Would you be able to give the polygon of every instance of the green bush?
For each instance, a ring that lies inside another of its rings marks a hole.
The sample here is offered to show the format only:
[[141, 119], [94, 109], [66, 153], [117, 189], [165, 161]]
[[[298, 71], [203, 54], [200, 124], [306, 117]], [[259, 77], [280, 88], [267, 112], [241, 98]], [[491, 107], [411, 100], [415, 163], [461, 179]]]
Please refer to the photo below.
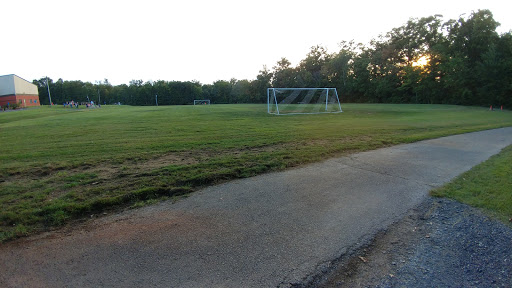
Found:
[[19, 104], [15, 103], [10, 104], [12, 103], [10, 103], [8, 107], [7, 104], [2, 106], [1, 105], [2, 110], [14, 110], [19, 108], [20, 107]]

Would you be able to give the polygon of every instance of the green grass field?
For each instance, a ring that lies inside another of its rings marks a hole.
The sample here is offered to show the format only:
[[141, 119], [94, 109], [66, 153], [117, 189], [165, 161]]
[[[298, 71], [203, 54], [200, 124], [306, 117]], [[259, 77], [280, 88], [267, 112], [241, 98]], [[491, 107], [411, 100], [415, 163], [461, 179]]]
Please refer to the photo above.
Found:
[[474, 167], [469, 171], [459, 176], [455, 180], [440, 188], [431, 191], [432, 195], [438, 197], [448, 197], [475, 207], [481, 208], [489, 214], [498, 218], [504, 222], [511, 225], [512, 219], [512, 146], [508, 146], [498, 154], [493, 156], [488, 160]]
[[508, 111], [489, 111], [485, 108], [435, 105], [344, 104], [342, 113], [332, 114], [276, 116], [267, 114], [267, 105], [218, 105], [146, 107], [110, 106], [94, 109], [74, 109], [58, 107], [44, 107], [22, 111], [0, 113], [0, 206], [0, 240], [8, 239], [106, 211], [151, 203], [160, 199], [185, 194], [204, 186], [236, 178], [246, 177], [318, 161], [330, 157], [397, 144], [461, 133], [508, 126], [512, 126], [512, 113]]

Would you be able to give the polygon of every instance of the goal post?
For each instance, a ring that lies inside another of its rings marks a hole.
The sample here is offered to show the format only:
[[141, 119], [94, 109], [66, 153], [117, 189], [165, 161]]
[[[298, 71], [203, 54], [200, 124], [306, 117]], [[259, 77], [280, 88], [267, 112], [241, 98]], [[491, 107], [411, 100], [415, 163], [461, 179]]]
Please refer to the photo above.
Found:
[[336, 88], [267, 88], [267, 112], [270, 114], [282, 115], [291, 114], [309, 114], [332, 113], [338, 113], [343, 112], [340, 103]]
[[194, 105], [210, 105], [210, 100], [206, 99], [204, 100], [194, 100]]

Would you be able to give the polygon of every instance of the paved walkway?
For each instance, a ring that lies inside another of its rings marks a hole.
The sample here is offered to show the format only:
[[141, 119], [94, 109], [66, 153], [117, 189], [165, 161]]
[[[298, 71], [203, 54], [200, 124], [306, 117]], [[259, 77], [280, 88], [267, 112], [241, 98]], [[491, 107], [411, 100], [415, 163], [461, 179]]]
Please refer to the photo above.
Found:
[[311, 165], [302, 168], [235, 181], [205, 189], [175, 203], [168, 202], [98, 219], [71, 231], [59, 231], [36, 236], [0, 246], [0, 287], [8, 287], [266, 287], [287, 286], [319, 271], [332, 260], [370, 239], [377, 231], [384, 229], [426, 198], [429, 190], [449, 181], [512, 143], [512, 127], [441, 138], [366, 152]]

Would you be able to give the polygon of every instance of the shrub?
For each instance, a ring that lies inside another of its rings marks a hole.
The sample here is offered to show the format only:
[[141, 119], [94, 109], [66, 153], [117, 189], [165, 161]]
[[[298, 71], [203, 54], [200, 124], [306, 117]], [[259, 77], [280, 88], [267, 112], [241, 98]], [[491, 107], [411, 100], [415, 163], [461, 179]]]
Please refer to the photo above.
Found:
[[19, 108], [20, 107], [19, 104], [15, 103], [11, 104], [11, 102], [8, 107], [7, 104], [2, 106], [1, 105], [1, 109], [5, 111], [6, 110], [14, 110]]

